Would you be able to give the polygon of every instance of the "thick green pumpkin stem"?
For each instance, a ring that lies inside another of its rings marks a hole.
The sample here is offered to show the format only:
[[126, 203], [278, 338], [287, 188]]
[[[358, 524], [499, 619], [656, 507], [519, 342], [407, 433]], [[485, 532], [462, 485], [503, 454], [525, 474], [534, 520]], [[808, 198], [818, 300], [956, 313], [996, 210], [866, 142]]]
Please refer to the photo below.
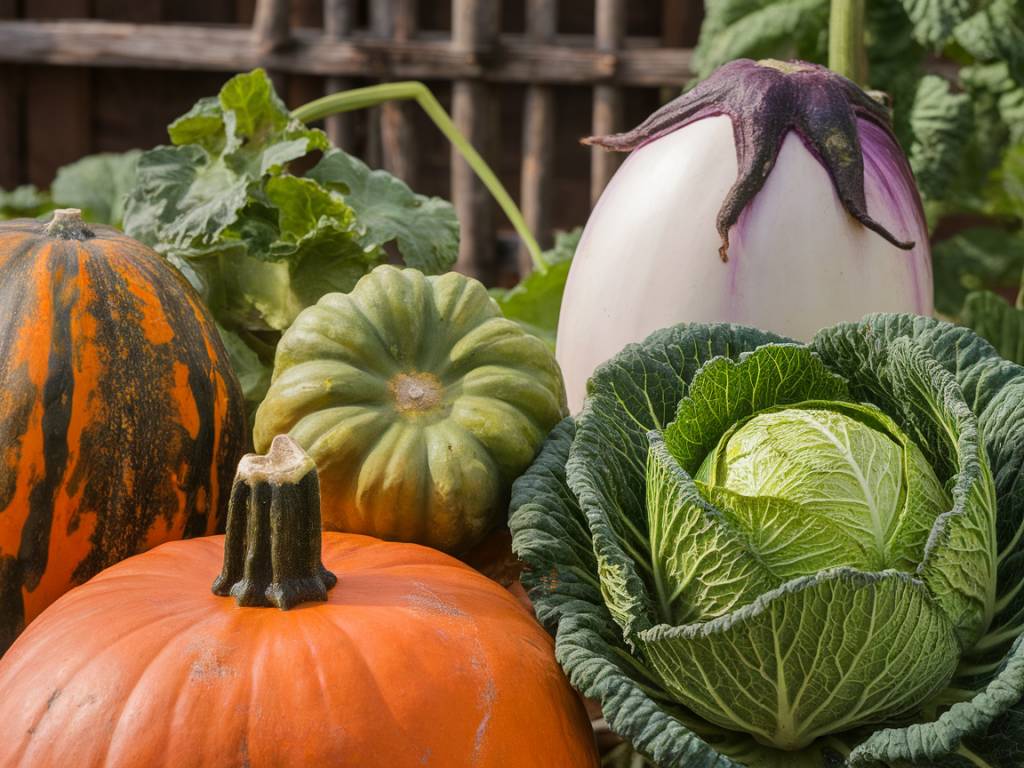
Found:
[[228, 512], [223, 571], [213, 584], [213, 593], [223, 596], [233, 596], [240, 606], [276, 607], [285, 610], [308, 601], [326, 601], [328, 590], [337, 583], [336, 576], [325, 568], [321, 559], [321, 527], [319, 481], [314, 462], [295, 441], [285, 435], [278, 435], [266, 455], [248, 454], [240, 461], [232, 490]]
[[81, 210], [74, 208], [54, 210], [52, 217], [45, 227], [46, 235], [52, 238], [68, 240], [87, 240], [93, 238], [95, 234], [84, 221]]

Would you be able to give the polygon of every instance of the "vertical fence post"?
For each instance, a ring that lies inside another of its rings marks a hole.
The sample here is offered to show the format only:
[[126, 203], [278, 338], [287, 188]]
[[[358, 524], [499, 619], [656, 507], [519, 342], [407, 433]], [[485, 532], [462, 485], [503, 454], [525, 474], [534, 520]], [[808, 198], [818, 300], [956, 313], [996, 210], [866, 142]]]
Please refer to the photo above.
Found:
[[[257, 0], [255, 8], [251, 33], [254, 47], [261, 58], [268, 56], [288, 41], [290, 33], [289, 28], [289, 17], [290, 5], [289, 0]], [[286, 79], [281, 73], [270, 71], [270, 76], [275, 88], [280, 95], [286, 93]]]
[[[22, 114], [22, 87], [23, 73], [19, 71], [16, 65], [6, 64], [0, 66], [0, 147], [5, 148], [0, 154], [0, 188], [13, 188], [21, 182], [23, 173], [22, 162], [23, 152], [21, 122]], [[17, 17], [18, 3], [13, 0], [0, 0], [0, 18], [7, 19]]]
[[[41, 187], [49, 187], [58, 168], [91, 152], [93, 147], [92, 121], [88, 118], [92, 113], [92, 72], [84, 67], [56, 67], [44, 65], [26, 67], [23, 86], [25, 117], [22, 125], [27, 180]], [[23, 18], [42, 19], [58, 19], [68, 17], [89, 18], [91, 9], [90, 0], [21, 0], [20, 9]]]
[[[667, 47], [691, 47], [697, 44], [703, 15], [703, 0], [663, 0], [662, 19], [662, 44]], [[679, 87], [668, 86], [661, 88], [661, 102], [668, 102], [680, 94]]]
[[[324, 26], [324, 33], [327, 38], [333, 40], [343, 40], [351, 34], [354, 24], [354, 16], [353, 0], [323, 0]], [[329, 139], [333, 144], [350, 152], [354, 152], [353, 116], [345, 114], [331, 115], [325, 120], [325, 126]], [[352, 87], [351, 79], [331, 76], [326, 79], [326, 90], [328, 94], [346, 90]]]
[[[555, 105], [553, 87], [532, 84], [527, 87], [523, 121], [523, 152], [521, 168], [521, 206], [526, 223], [543, 247], [547, 246], [550, 223], [551, 185], [553, 174], [555, 131]], [[558, 0], [527, 0], [526, 14], [526, 29], [529, 40], [536, 43], [549, 42], [557, 32]], [[520, 275], [526, 275], [532, 268], [532, 258], [524, 246], [520, 246], [517, 260]]]
[[[451, 190], [461, 227], [460, 249], [456, 269], [491, 284], [497, 271], [494, 204], [488, 193], [465, 161], [452, 149]], [[478, 79], [457, 80], [453, 84], [453, 120], [460, 130], [486, 159], [492, 159], [491, 145], [496, 126], [496, 104], [491, 88]], [[500, 19], [500, 0], [452, 0], [452, 44], [455, 50], [466, 53], [474, 58], [495, 45], [498, 36]]]
[[[416, 184], [417, 155], [413, 120], [415, 112], [412, 105], [404, 103], [389, 103], [381, 106], [379, 116], [381, 159], [384, 168], [414, 188]], [[376, 0], [371, 5], [371, 26], [375, 34], [381, 37], [403, 42], [414, 37], [418, 22], [416, 0]]]
[[[626, 28], [626, 6], [624, 0], [596, 0], [595, 11], [595, 48], [603, 52], [614, 53], [620, 49], [624, 41]], [[592, 131], [594, 135], [604, 135], [622, 130], [622, 90], [613, 84], [597, 84], [593, 91], [593, 106]], [[596, 202], [621, 160], [620, 155], [594, 147], [591, 156], [591, 205]]]
[[254, 42], [260, 54], [269, 54], [288, 41], [289, 34], [289, 0], [257, 0], [253, 20], [252, 31]]

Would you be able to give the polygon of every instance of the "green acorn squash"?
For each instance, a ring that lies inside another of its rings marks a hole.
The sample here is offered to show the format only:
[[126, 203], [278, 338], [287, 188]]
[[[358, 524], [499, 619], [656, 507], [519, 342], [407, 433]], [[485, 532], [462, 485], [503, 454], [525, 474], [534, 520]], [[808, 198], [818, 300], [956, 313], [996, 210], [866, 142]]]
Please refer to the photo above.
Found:
[[288, 432], [316, 461], [323, 490], [325, 528], [423, 544], [451, 552], [465, 552], [505, 517], [511, 482], [529, 466], [547, 433], [566, 414], [565, 395], [560, 369], [546, 345], [503, 316], [480, 282], [456, 273], [428, 277], [415, 270], [381, 266], [360, 280], [350, 294], [331, 293], [301, 313], [279, 343], [271, 388], [255, 419], [255, 446], [264, 452], [275, 435]]

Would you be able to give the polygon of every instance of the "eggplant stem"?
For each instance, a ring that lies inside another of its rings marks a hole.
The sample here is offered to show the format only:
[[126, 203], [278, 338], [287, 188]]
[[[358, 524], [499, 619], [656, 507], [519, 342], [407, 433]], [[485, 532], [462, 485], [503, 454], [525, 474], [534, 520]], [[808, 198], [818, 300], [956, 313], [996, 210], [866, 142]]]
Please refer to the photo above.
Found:
[[828, 64], [830, 69], [863, 87], [867, 85], [868, 67], [865, 45], [864, 25], [865, 7], [865, 0], [831, 0], [830, 10]]

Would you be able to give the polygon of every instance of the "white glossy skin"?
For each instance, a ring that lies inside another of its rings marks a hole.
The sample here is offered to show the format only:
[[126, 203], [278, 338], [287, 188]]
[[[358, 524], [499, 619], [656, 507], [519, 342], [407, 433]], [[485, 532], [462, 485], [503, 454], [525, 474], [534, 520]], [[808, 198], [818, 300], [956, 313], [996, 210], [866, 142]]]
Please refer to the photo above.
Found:
[[[843, 209], [826, 171], [794, 132], [787, 135], [769, 179], [730, 232], [729, 261], [723, 264], [718, 255], [720, 239], [715, 227], [717, 211], [738, 174], [731, 119], [716, 115], [693, 123], [634, 151], [611, 181], [589, 218], [568, 279], [558, 328], [557, 357], [565, 376], [570, 411], [576, 414], [583, 404], [586, 382], [594, 369], [629, 343], [641, 341], [652, 331], [682, 322], [729, 322], [762, 328], [807, 341], [821, 328], [846, 320], [856, 320], [871, 312], [932, 313], [932, 277], [926, 229], [909, 182], [871, 162], [864, 163], [868, 213], [900, 238], [918, 243], [912, 251], [900, 250], [860, 224]], [[901, 204], [893, 206], [893, 192]]]

